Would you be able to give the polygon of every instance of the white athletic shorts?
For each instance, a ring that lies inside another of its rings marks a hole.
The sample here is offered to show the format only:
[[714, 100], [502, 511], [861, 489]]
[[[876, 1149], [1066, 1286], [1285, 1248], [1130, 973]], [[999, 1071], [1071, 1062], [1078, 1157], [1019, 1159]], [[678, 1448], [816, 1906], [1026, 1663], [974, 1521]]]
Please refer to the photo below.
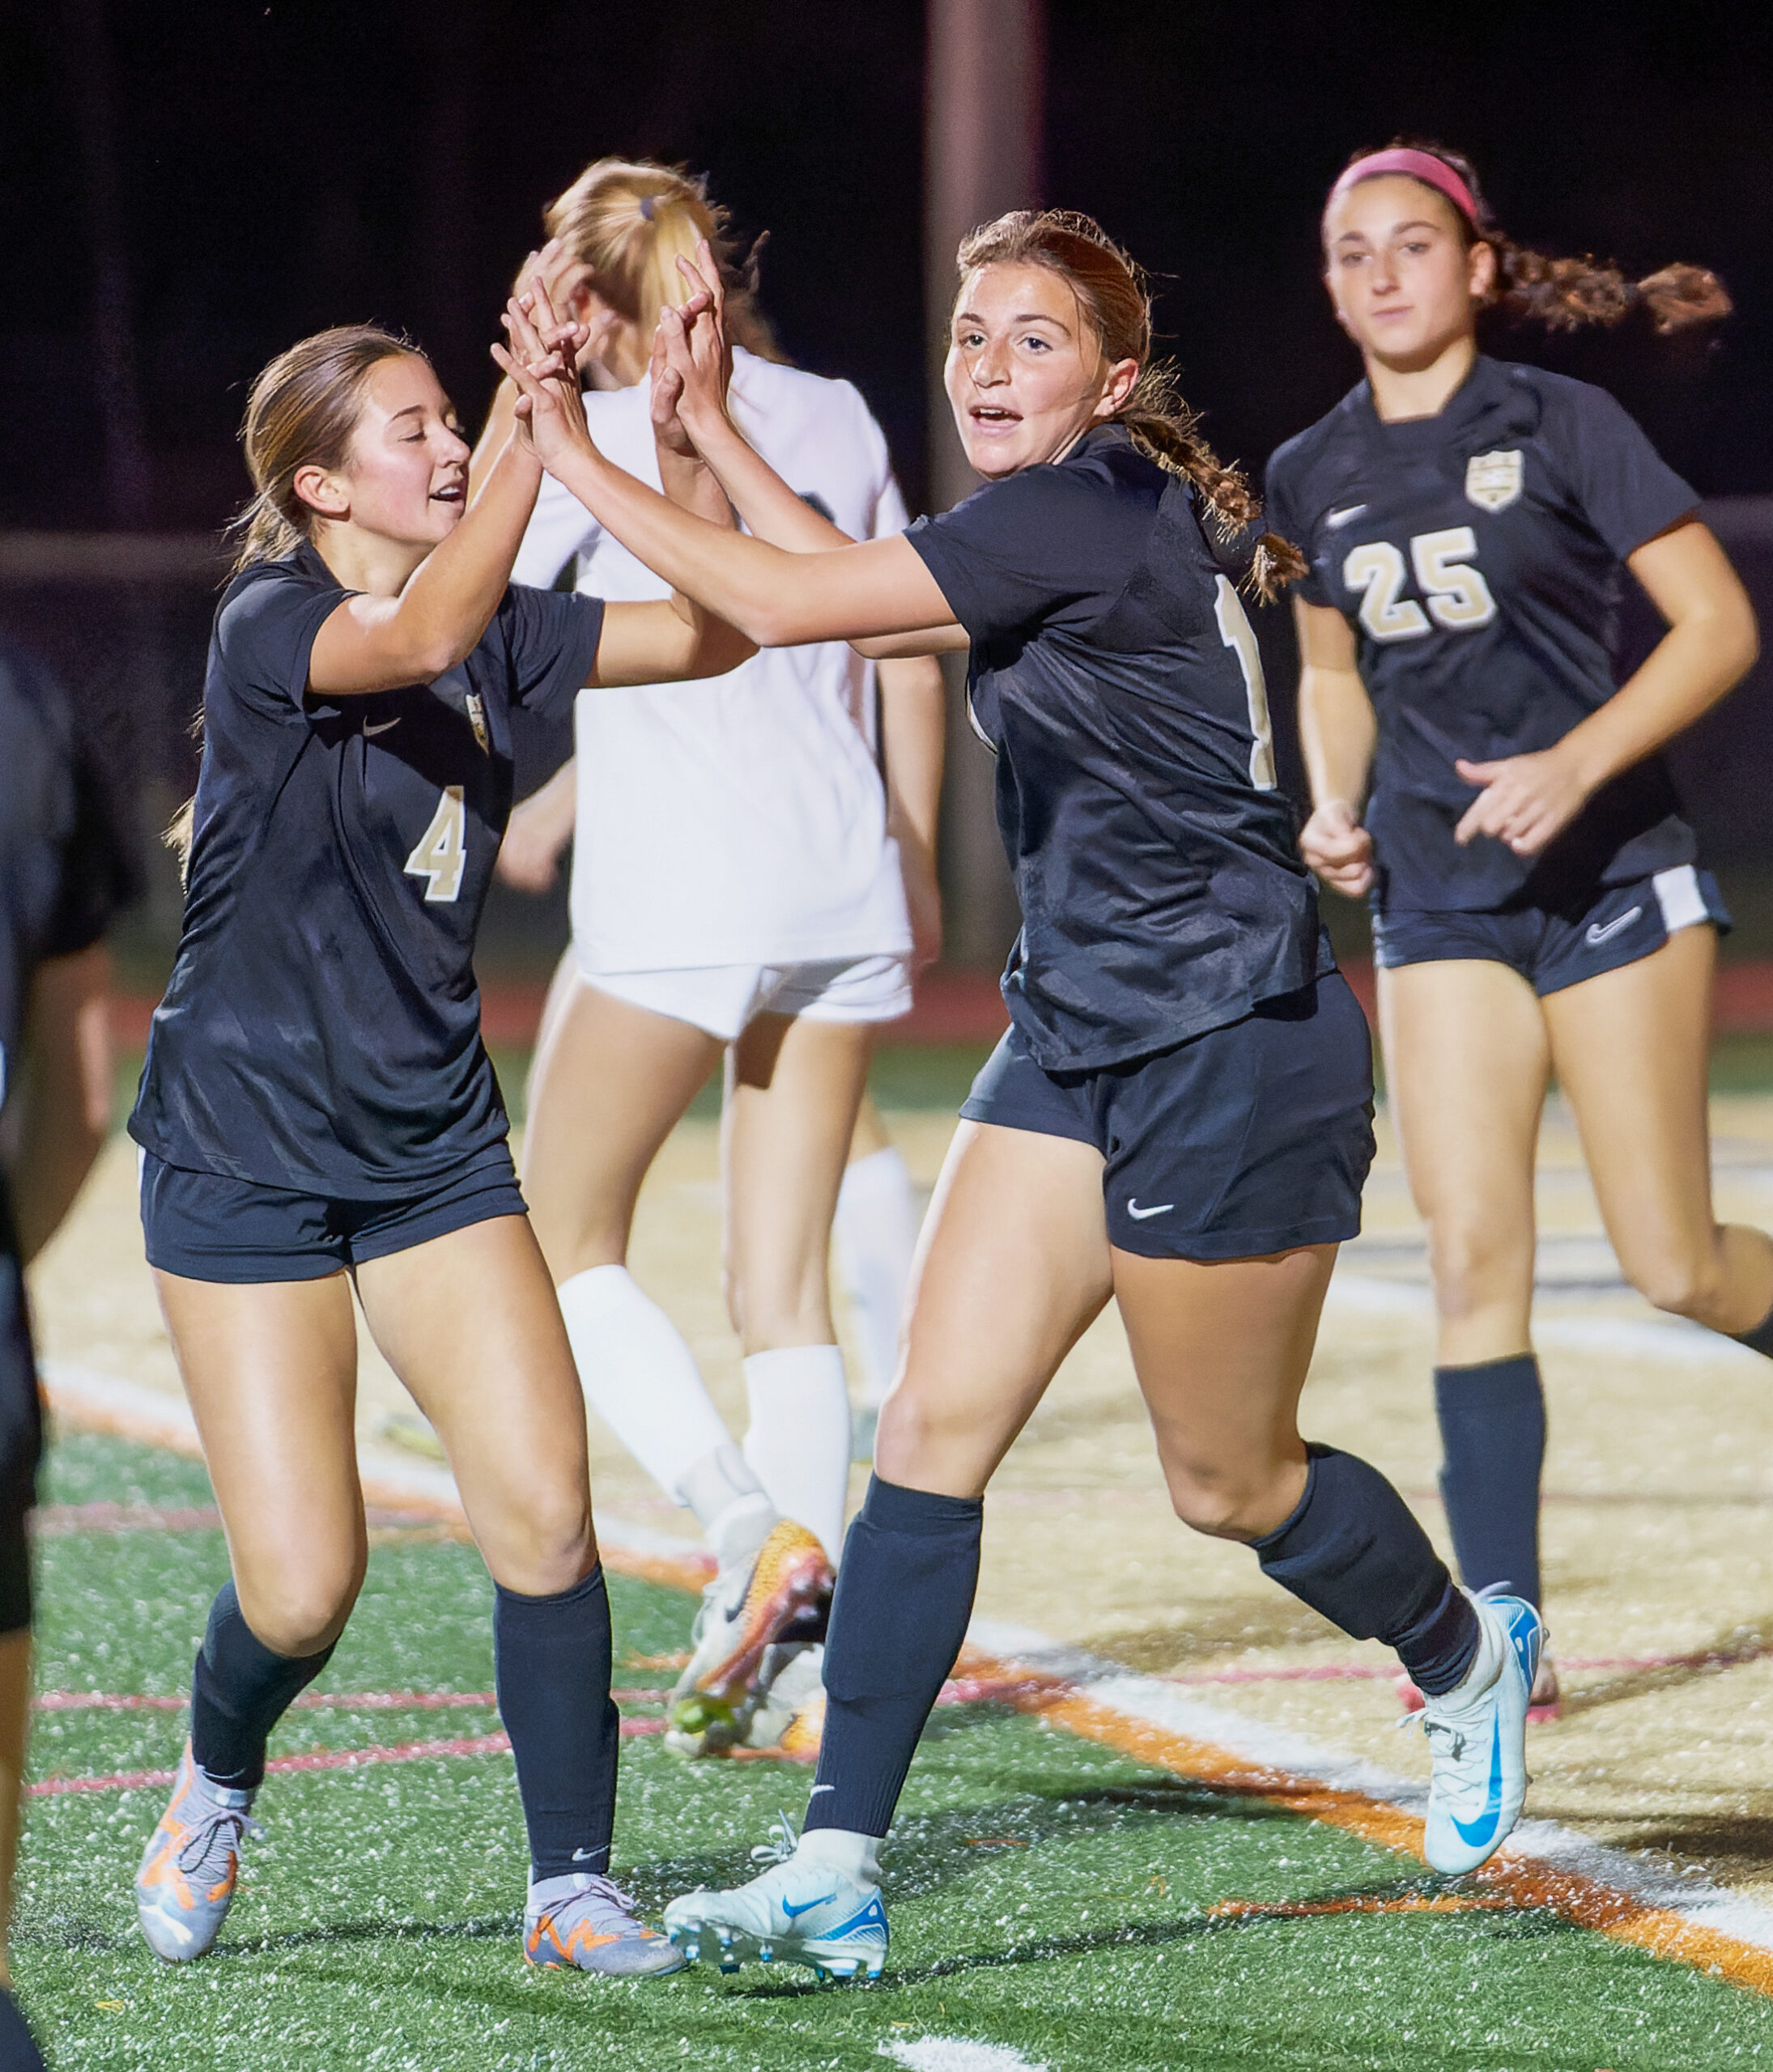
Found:
[[842, 1024], [891, 1021], [910, 1011], [912, 998], [908, 961], [904, 955], [873, 954], [772, 965], [742, 964], [615, 973], [580, 974], [586, 984], [644, 1008], [695, 1025], [723, 1042], [733, 1042], [752, 1019], [763, 1012]]

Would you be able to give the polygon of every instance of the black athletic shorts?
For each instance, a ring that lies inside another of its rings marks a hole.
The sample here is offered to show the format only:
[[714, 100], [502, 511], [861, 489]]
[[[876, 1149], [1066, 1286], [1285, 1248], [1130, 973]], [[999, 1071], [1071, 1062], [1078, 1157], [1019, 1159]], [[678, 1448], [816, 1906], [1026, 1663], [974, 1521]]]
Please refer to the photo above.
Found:
[[1374, 912], [1375, 960], [1384, 968], [1441, 961], [1496, 961], [1517, 971], [1541, 997], [1648, 957], [1680, 928], [1707, 923], [1728, 932], [1731, 919], [1712, 874], [1686, 864], [1620, 886], [1601, 888], [1565, 911], [1523, 902], [1489, 912], [1393, 910]]
[[329, 1199], [166, 1165], [143, 1150], [140, 1155], [141, 1207], [148, 1263], [160, 1270], [198, 1280], [248, 1284], [317, 1279], [388, 1255], [495, 1216], [527, 1214], [507, 1146], [500, 1144], [495, 1159], [482, 1155], [472, 1169], [410, 1199], [372, 1201]]
[[964, 1119], [1091, 1143], [1104, 1157], [1103, 1187], [1112, 1244], [1142, 1256], [1207, 1261], [1265, 1255], [1300, 1246], [1350, 1239], [1358, 1233], [1361, 1189], [1374, 1153], [1371, 1034], [1363, 1011], [1340, 973], [1331, 973], [1301, 991], [1265, 1003], [1247, 1018], [1140, 1059], [1094, 1072], [1048, 1072], [1035, 1063], [1013, 1027], [986, 1063], [960, 1113]]

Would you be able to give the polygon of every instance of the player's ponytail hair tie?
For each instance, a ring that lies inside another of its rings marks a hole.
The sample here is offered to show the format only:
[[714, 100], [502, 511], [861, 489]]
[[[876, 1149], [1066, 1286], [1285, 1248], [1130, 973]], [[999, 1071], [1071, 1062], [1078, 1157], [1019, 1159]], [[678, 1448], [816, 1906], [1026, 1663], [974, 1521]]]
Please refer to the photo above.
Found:
[[1180, 397], [1171, 366], [1151, 361], [1151, 303], [1143, 270], [1089, 217], [1076, 211], [1014, 210], [976, 229], [960, 241], [956, 265], [962, 282], [980, 266], [999, 264], [1037, 265], [1060, 274], [1070, 287], [1108, 363], [1135, 360], [1141, 368], [1129, 401], [1108, 421], [1122, 425], [1139, 448], [1163, 468], [1191, 481], [1222, 541], [1250, 547], [1244, 585], [1265, 600], [1305, 573], [1307, 564], [1297, 547], [1261, 525], [1261, 504], [1240, 469], [1220, 462], [1199, 431], [1197, 415]]
[[1640, 306], [1648, 310], [1656, 332], [1665, 334], [1728, 316], [1733, 304], [1718, 276], [1704, 268], [1679, 262], [1633, 282], [1617, 266], [1588, 257], [1551, 257], [1517, 244], [1501, 228], [1486, 201], [1474, 168], [1465, 155], [1435, 143], [1401, 138], [1383, 151], [1357, 152], [1332, 187], [1324, 214], [1354, 187], [1369, 179], [1392, 176], [1409, 176], [1439, 193], [1452, 204], [1466, 244], [1481, 241], [1490, 246], [1497, 259], [1496, 280], [1488, 300], [1512, 316], [1536, 321], [1551, 329], [1572, 330], [1589, 324], [1613, 325]]

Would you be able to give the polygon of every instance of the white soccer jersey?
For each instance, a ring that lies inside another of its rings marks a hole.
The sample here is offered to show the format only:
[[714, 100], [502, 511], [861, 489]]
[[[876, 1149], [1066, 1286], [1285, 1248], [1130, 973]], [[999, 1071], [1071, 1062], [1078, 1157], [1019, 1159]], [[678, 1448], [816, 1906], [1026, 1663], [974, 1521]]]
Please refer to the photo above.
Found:
[[[884, 793], [871, 747], [873, 670], [845, 643], [764, 650], [727, 676], [694, 683], [581, 691], [576, 705], [577, 817], [570, 906], [578, 964], [587, 974], [907, 952], [911, 942], [897, 845], [886, 833]], [[854, 539], [901, 532], [908, 521], [881, 431], [852, 385], [776, 364], [737, 350], [731, 389], [736, 422], [782, 478]], [[546, 478], [513, 573], [516, 581], [547, 587], [575, 555], [578, 589], [610, 600], [661, 598], [669, 588], [602, 529], [575, 497]], [[587, 418], [601, 451], [640, 479], [659, 485], [646, 381], [627, 389], [586, 393]]]

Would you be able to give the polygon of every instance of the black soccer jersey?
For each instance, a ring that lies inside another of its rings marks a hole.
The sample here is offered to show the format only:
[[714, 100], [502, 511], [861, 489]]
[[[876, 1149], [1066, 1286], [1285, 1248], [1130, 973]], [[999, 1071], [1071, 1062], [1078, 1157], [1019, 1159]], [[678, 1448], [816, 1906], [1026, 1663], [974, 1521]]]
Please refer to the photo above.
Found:
[[1003, 982], [1008, 1009], [1035, 1060], [1045, 1070], [1095, 1069], [1143, 1055], [1243, 1017], [1260, 1001], [1299, 989], [1317, 974], [1321, 959], [1314, 890], [1296, 856], [1293, 814], [1275, 784], [1264, 681], [1255, 640], [1231, 575], [1201, 529], [1191, 486], [1139, 453], [1124, 431], [1093, 430], [1063, 458], [989, 485], [944, 516], [920, 521], [907, 533], [972, 641], [968, 687], [975, 724], [997, 754], [996, 812], [1022, 905], [1023, 927]]
[[35, 968], [45, 959], [87, 949], [102, 936], [113, 915], [138, 890], [134, 858], [107, 805], [104, 792], [60, 686], [36, 660], [11, 647], [0, 647], [0, 738], [6, 745], [0, 763], [0, 1098], [10, 1083]]
[[512, 709], [564, 713], [594, 664], [603, 611], [598, 601], [511, 586], [474, 652], [437, 682], [378, 694], [329, 698], [307, 693], [310, 652], [319, 628], [347, 594], [309, 546], [286, 559], [248, 569], [231, 584], [217, 613], [205, 681], [204, 735], [183, 936], [170, 987], [155, 1017], [131, 1135], [165, 1164], [339, 1199], [375, 1200], [415, 1193], [502, 1153], [507, 1117], [480, 1036], [473, 940], [511, 803]]
[[1533, 885], [1559, 901], [1693, 860], [1694, 849], [1661, 759], [1651, 758], [1605, 787], [1539, 859], [1516, 856], [1502, 841], [1485, 836], [1460, 849], [1452, 831], [1477, 794], [1455, 771], [1455, 758], [1486, 762], [1550, 747], [1614, 693], [1614, 649], [1625, 557], [1695, 509], [1698, 496], [1659, 457], [1635, 422], [1603, 390], [1545, 371], [1482, 358], [1437, 417], [1382, 422], [1363, 380], [1327, 415], [1274, 454], [1268, 474], [1268, 520], [1304, 549], [1312, 568], [1299, 593], [1348, 617], [1380, 728], [1367, 822], [1373, 837], [1380, 907], [1490, 911]]

